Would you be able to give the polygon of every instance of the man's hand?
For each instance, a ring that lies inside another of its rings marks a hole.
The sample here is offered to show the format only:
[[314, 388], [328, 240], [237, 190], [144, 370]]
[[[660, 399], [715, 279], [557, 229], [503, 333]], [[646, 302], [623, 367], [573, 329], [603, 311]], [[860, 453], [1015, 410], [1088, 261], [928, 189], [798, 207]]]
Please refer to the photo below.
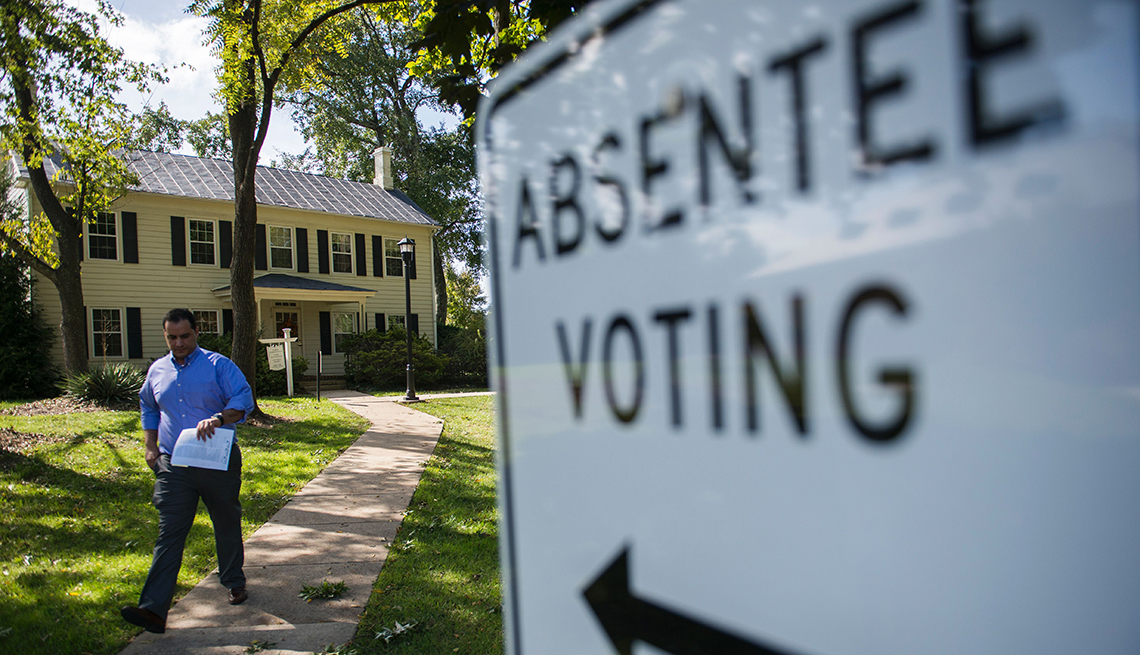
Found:
[[145, 460], [148, 467], [154, 469], [160, 456], [160, 452], [157, 443], [150, 443], [148, 442], [145, 447]]
[[216, 429], [222, 425], [221, 420], [214, 417], [210, 417], [199, 422], [197, 426], [197, 438], [204, 441], [209, 438], [212, 438]]

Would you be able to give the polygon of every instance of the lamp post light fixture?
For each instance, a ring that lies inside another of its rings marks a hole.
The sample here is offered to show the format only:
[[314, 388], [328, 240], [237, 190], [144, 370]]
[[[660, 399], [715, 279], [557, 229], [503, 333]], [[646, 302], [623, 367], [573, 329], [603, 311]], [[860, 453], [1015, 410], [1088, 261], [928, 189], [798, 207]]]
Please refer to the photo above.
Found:
[[412, 356], [412, 338], [410, 282], [415, 246], [415, 241], [406, 237], [397, 243], [403, 262], [403, 270], [405, 282], [406, 309], [405, 316], [405, 327], [407, 347], [407, 389], [404, 401], [415, 402], [419, 400], [415, 393], [414, 372]]

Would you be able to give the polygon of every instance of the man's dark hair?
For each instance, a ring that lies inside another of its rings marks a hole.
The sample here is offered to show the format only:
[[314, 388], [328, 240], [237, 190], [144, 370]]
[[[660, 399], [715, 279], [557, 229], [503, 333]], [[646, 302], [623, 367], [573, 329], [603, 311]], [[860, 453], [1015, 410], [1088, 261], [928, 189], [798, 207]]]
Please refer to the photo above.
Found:
[[166, 313], [163, 319], [163, 324], [164, 330], [167, 323], [178, 323], [184, 321], [188, 321], [192, 329], [197, 329], [196, 318], [192, 312], [188, 309], [182, 308], [177, 308], [171, 310]]

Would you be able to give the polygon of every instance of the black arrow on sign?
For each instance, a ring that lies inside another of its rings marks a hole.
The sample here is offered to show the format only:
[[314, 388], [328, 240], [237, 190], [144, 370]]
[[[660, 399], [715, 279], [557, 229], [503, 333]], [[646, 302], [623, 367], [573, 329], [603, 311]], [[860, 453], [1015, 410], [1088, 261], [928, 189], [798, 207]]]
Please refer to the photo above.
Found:
[[794, 655], [791, 651], [779, 650], [767, 645], [750, 641], [692, 619], [634, 596], [630, 592], [628, 570], [628, 548], [624, 548], [611, 564], [582, 593], [620, 655], [631, 655], [632, 641], [640, 640], [673, 655]]

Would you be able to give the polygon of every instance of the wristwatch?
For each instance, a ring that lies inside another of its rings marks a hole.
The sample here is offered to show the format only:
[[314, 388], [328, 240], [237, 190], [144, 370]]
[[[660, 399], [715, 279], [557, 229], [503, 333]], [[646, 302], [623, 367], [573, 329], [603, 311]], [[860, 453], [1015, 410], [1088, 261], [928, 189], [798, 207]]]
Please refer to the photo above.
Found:
[[220, 412], [219, 412], [214, 414], [211, 418], [213, 418], [218, 419], [219, 423], [219, 427], [225, 424], [225, 421], [222, 413]]

